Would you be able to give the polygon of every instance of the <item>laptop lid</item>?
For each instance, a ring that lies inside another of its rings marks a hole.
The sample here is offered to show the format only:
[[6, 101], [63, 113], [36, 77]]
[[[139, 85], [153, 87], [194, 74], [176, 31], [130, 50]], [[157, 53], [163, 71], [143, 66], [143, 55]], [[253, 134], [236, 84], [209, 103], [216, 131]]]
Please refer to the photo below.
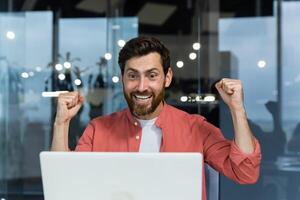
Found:
[[109, 153], [75, 152], [42, 152], [40, 156], [44, 194], [45, 200], [137, 200], [181, 200], [185, 199], [192, 200], [201, 200], [202, 196], [202, 159], [202, 155], [198, 153]]

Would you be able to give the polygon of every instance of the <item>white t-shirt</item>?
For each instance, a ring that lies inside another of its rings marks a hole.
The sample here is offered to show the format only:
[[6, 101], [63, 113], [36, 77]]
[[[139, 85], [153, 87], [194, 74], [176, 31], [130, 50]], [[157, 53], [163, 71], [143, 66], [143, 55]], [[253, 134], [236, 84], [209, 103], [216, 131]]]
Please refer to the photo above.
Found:
[[142, 120], [138, 119], [142, 128], [142, 134], [141, 141], [140, 145], [139, 152], [160, 152], [161, 141], [162, 139], [162, 134], [161, 129], [156, 126], [155, 124], [156, 118], [149, 120]]

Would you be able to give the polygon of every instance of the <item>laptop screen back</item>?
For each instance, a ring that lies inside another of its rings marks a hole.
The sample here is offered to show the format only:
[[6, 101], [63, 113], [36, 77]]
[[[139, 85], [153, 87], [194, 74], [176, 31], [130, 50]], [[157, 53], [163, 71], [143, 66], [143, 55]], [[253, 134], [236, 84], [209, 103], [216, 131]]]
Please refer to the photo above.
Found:
[[40, 156], [42, 175], [44, 194], [45, 200], [88, 200], [170, 200], [201, 200], [202, 194], [202, 155], [198, 153], [108, 153], [74, 152], [42, 152]]

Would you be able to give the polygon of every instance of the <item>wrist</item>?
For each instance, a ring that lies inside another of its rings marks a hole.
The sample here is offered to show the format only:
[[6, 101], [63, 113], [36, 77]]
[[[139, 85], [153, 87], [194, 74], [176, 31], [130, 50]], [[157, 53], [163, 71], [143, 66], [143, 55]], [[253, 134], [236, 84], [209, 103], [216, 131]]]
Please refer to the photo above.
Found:
[[246, 111], [244, 107], [242, 106], [240, 107], [238, 107], [230, 108], [230, 111], [233, 117], [239, 118], [242, 117], [246, 117], [247, 119], [246, 112]]
[[66, 121], [55, 119], [54, 124], [55, 127], [64, 126], [68, 126], [70, 122], [70, 120], [64, 120]]
[[244, 105], [236, 105], [234, 106], [229, 106], [230, 111], [234, 113], [245, 113], [245, 109]]

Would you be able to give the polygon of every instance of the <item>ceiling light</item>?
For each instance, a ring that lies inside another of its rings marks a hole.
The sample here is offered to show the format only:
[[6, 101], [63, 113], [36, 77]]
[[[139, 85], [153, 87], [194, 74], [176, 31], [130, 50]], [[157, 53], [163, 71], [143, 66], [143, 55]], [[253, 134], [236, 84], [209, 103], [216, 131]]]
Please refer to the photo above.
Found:
[[260, 60], [260, 62], [259, 60], [257, 64], [259, 68], [263, 68], [266, 67], [266, 61], [262, 60]]
[[7, 31], [6, 36], [7, 38], [11, 40], [15, 39], [15, 33], [11, 31]]
[[181, 96], [180, 101], [182, 102], [186, 102], [188, 99], [188, 97], [186, 96]]
[[120, 48], [124, 47], [124, 46], [126, 42], [124, 40], [120, 39], [121, 40], [117, 40], [119, 41], [117, 42], [119, 47], [122, 47]]
[[55, 68], [57, 71], [61, 71], [63, 69], [63, 65], [61, 64], [57, 64], [56, 63]]
[[57, 97], [60, 96], [58, 95], [62, 93], [66, 93], [69, 91], [56, 91], [52, 92], [42, 92], [42, 96], [45, 97]]
[[193, 44], [193, 49], [195, 50], [199, 50], [201, 47], [200, 43], [197, 42]]
[[41, 67], [38, 66], [35, 68], [37, 72], [41, 72], [42, 71]]
[[65, 62], [63, 63], [65, 64], [63, 64], [66, 69], [70, 69], [71, 67], [71, 63], [67, 61]]
[[24, 78], [28, 78], [29, 76], [30, 75], [26, 72], [22, 72], [24, 73], [21, 73], [21, 77]]
[[184, 62], [182, 61], [177, 61], [176, 65], [178, 68], [182, 68], [184, 66]]
[[197, 54], [193, 52], [189, 54], [189, 58], [192, 60], [195, 60], [197, 58]]
[[117, 25], [112, 25], [112, 29], [115, 30], [119, 30], [121, 27], [122, 26], [115, 24]]
[[113, 56], [109, 53], [105, 53], [104, 57], [105, 57], [106, 60], [110, 60], [112, 57]]
[[209, 95], [204, 97], [204, 101], [208, 102], [212, 102], [215, 101], [215, 96]]
[[74, 84], [78, 86], [81, 85], [82, 81], [79, 79], [75, 79], [74, 82]]
[[119, 77], [118, 76], [114, 76], [113, 75], [112, 80], [114, 83], [118, 83], [119, 81]]
[[61, 80], [65, 80], [65, 74], [62, 74], [62, 73], [58, 75], [58, 78]]

